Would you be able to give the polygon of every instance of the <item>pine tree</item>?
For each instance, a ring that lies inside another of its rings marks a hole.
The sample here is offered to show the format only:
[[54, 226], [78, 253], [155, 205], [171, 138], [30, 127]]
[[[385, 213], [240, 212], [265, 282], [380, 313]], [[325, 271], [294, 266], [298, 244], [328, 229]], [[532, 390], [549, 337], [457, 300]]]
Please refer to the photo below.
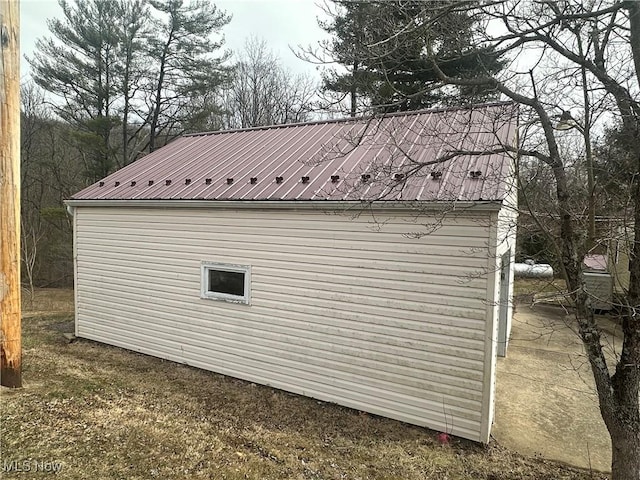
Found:
[[83, 147], [88, 177], [95, 180], [113, 171], [115, 153], [111, 144], [112, 128], [119, 123], [117, 103], [119, 99], [118, 71], [120, 60], [118, 53], [118, 34], [116, 26], [121, 22], [120, 3], [109, 0], [96, 0], [74, 4], [61, 0], [60, 4], [65, 18], [49, 20], [49, 28], [54, 38], [38, 39], [36, 55], [30, 61], [35, 82], [44, 89], [62, 98], [56, 110], [59, 116], [77, 128], [77, 140]]
[[[202, 112], [202, 105], [208, 105], [210, 109], [216, 107], [210, 102], [197, 101], [198, 96], [201, 99], [225, 81], [225, 70], [222, 65], [228, 54], [217, 57], [210, 54], [221, 48], [223, 42], [211, 40], [211, 35], [218, 32], [231, 18], [219, 10], [207, 0], [200, 0], [189, 2], [182, 0], [152, 0], [150, 4], [162, 18], [154, 22], [153, 34], [150, 40], [148, 53], [151, 67], [151, 76], [148, 82], [147, 102], [151, 107], [147, 121], [149, 126], [149, 136], [148, 149], [152, 151], [165, 143], [169, 139], [185, 130], [185, 123], [195, 114], [206, 117], [208, 112]], [[198, 112], [193, 111], [192, 105], [199, 105]]]
[[49, 22], [51, 37], [38, 40], [35, 56], [29, 60], [35, 82], [53, 96], [57, 114], [74, 128], [72, 135], [84, 156], [87, 179], [94, 181], [131, 162], [145, 149], [150, 151], [192, 127], [198, 119], [204, 118], [216, 108], [213, 94], [225, 78], [225, 70], [221, 65], [226, 55], [216, 55], [222, 44], [211, 39], [230, 19], [207, 0], [188, 2], [181, 0], [77, 0], [73, 1], [60, 0], [64, 16]]
[[351, 115], [356, 113], [358, 97], [376, 110], [384, 112], [420, 109], [443, 103], [461, 103], [460, 97], [477, 100], [486, 98], [492, 94], [489, 90], [439, 88], [438, 79], [426, 55], [427, 45], [435, 51], [441, 65], [450, 74], [467, 78], [496, 73], [504, 65], [493, 51], [473, 47], [472, 37], [478, 21], [467, 14], [450, 9], [443, 15], [436, 15], [431, 2], [417, 1], [358, 1], [334, 0], [337, 8], [329, 12], [331, 18], [319, 25], [334, 37], [321, 45], [322, 51], [344, 68], [326, 70], [324, 78], [324, 88], [328, 91], [351, 95]]

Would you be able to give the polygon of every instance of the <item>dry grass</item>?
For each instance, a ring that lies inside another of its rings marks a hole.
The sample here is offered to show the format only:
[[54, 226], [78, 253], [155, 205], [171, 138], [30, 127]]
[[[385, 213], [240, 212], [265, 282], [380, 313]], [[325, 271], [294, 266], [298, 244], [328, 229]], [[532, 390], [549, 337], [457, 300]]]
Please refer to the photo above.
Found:
[[23, 315], [28, 317], [40, 314], [65, 313], [72, 314], [74, 309], [74, 293], [72, 289], [41, 288], [43, 289], [36, 289], [33, 293], [26, 289], [22, 290], [21, 295]]
[[546, 296], [551, 296], [555, 294], [559, 295], [566, 292], [566, 284], [563, 279], [545, 278], [518, 278], [514, 280], [514, 300], [519, 303], [532, 303], [535, 297]]
[[[84, 340], [66, 344], [60, 332], [72, 330], [72, 313], [49, 313], [24, 318], [24, 389], [15, 390], [2, 389], [1, 451], [3, 467], [13, 460], [61, 461], [63, 467], [57, 478], [74, 479], [180, 479], [203, 478], [228, 479], [523, 479], [577, 479], [602, 478], [538, 459], [523, 458], [495, 445], [486, 447], [457, 439], [445, 446], [438, 444], [435, 432], [212, 373]], [[46, 292], [39, 298], [54, 305], [62, 298], [71, 299], [69, 292]], [[45, 478], [51, 473], [15, 473], [16, 478]], [[13, 474], [5, 472], [3, 478], [11, 478]]]

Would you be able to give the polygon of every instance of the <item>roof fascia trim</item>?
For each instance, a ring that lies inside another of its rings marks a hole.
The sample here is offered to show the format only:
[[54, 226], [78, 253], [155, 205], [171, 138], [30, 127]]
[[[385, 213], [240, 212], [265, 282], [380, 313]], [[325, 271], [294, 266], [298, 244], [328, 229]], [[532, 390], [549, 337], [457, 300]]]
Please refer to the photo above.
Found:
[[253, 200], [145, 200], [130, 199], [71, 199], [64, 202], [68, 207], [135, 207], [158, 208], [221, 208], [244, 209], [286, 209], [313, 210], [342, 209], [411, 210], [421, 209], [438, 211], [447, 210], [455, 211], [472, 210], [492, 211], [499, 210], [502, 206], [502, 201], [460, 201], [450, 202], [438, 201], [434, 202], [424, 201], [337, 201], [323, 200], [319, 201]]

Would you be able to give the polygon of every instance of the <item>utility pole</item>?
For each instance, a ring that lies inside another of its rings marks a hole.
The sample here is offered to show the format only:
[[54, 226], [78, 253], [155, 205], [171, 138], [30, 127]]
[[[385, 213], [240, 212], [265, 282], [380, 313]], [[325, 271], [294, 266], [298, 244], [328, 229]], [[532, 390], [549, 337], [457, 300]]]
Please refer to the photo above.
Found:
[[15, 388], [22, 386], [21, 363], [22, 352], [21, 346], [20, 243], [20, 137], [19, 34], [19, 0], [0, 0], [0, 385]]

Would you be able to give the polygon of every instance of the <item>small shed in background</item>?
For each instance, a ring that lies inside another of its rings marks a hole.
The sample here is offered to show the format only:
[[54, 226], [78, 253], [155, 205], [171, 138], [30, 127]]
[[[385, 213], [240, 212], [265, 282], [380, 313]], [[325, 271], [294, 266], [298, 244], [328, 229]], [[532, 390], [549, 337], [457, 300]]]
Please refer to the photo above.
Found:
[[440, 109], [392, 115], [381, 118], [318, 122], [184, 136], [74, 195], [68, 204], [74, 213], [76, 305], [76, 335], [449, 433], [487, 443], [493, 420], [497, 354], [505, 354], [511, 324], [516, 208], [513, 157], [497, 151], [516, 142], [516, 109], [509, 103], [497, 103], [461, 109]]
[[583, 263], [583, 275], [586, 290], [590, 298], [590, 308], [602, 311], [611, 310], [613, 299], [613, 278], [609, 270], [609, 262], [608, 255], [604, 254], [590, 254], [585, 256]]
[[623, 296], [627, 293], [630, 279], [629, 260], [633, 247], [634, 239], [634, 232], [628, 221], [623, 218], [597, 218], [598, 233], [604, 240], [590, 253], [585, 256], [583, 263], [583, 273], [586, 289], [590, 296], [591, 307], [596, 310], [608, 311], [612, 309], [616, 303], [616, 296]]

